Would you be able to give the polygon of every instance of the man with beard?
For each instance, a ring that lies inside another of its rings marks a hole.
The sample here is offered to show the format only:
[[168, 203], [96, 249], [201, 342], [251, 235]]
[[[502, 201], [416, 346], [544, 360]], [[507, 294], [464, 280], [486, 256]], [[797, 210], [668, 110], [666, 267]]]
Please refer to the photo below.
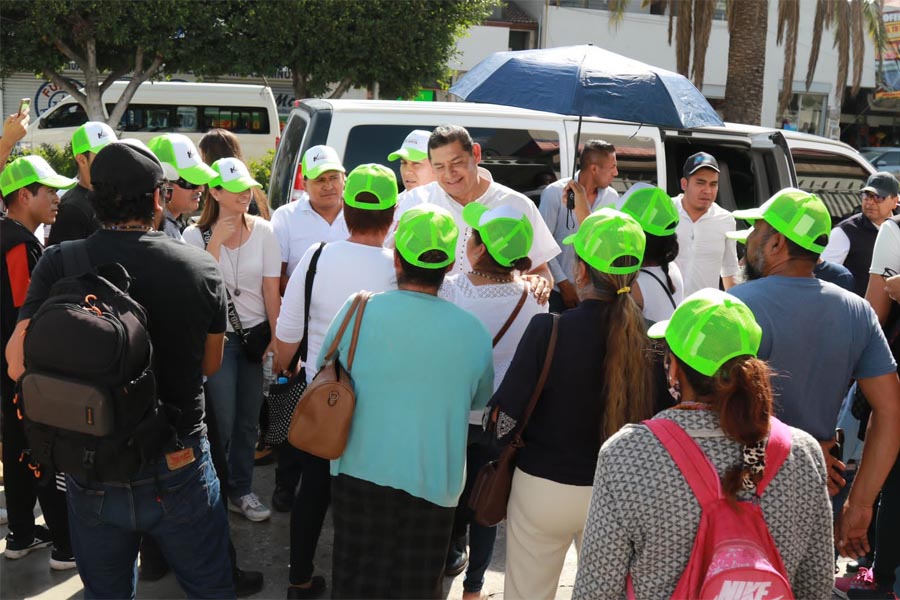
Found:
[[842, 474], [845, 465], [831, 454], [836, 421], [849, 381], [855, 378], [873, 408], [865, 449], [856, 477], [836, 529], [837, 547], [843, 555], [860, 556], [869, 549], [866, 534], [875, 500], [900, 448], [900, 386], [894, 361], [874, 310], [862, 298], [813, 276], [813, 270], [830, 232], [830, 215], [819, 197], [797, 189], [785, 188], [758, 208], [733, 213], [736, 218], [753, 222], [753, 229], [728, 234], [746, 244], [746, 282], [729, 291], [748, 305], [764, 331], [758, 357], [767, 361], [778, 375], [773, 378], [773, 387], [780, 400], [778, 417], [786, 423], [809, 432], [820, 441], [826, 459], [829, 492], [833, 495], [845, 484]]

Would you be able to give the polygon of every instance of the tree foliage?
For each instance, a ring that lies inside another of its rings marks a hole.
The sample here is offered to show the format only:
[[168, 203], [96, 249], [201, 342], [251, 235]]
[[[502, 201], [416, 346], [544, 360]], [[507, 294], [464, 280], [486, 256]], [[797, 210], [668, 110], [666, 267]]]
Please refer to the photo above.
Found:
[[284, 0], [277, 2], [262, 0], [245, 0], [238, 16], [227, 19], [231, 38], [253, 38], [254, 44], [237, 44], [247, 51], [234, 59], [242, 71], [268, 73], [285, 66], [291, 69], [295, 94], [299, 98], [323, 96], [331, 90], [331, 97], [338, 97], [351, 87], [371, 87], [377, 83], [384, 97], [411, 96], [421, 87], [442, 81], [448, 73], [448, 64], [453, 55], [457, 41], [470, 26], [482, 23], [499, 0], [367, 0], [363, 2], [351, 0]]

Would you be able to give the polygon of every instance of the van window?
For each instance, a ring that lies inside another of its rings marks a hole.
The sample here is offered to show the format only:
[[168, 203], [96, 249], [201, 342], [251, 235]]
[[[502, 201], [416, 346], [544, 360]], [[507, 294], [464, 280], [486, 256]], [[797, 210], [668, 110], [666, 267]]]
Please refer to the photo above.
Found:
[[38, 129], [46, 129], [72, 127], [77, 127], [85, 123], [88, 119], [86, 113], [81, 105], [77, 103], [67, 103], [59, 106], [56, 110], [52, 110], [46, 113], [40, 121]]
[[[212, 128], [222, 128], [240, 134], [244, 133], [263, 134], [269, 133], [269, 120], [267, 111], [263, 108], [245, 107], [217, 107], [190, 105], [162, 105], [130, 104], [126, 110], [119, 124], [119, 129], [126, 132], [150, 132], [173, 131], [187, 133], [194, 132], [203, 133]], [[107, 111], [111, 113], [114, 108], [114, 104], [107, 104]]]
[[807, 149], [792, 149], [791, 153], [794, 161], [799, 187], [820, 197], [828, 209], [835, 224], [854, 213], [860, 206], [859, 193], [870, 173], [858, 162], [844, 155]]
[[236, 107], [203, 107], [203, 116], [206, 125], [203, 131], [213, 128], [223, 128], [236, 133], [247, 133], [266, 134], [270, 131], [267, 111], [262, 108]]
[[[532, 192], [558, 177], [559, 163], [559, 135], [552, 131], [469, 127], [468, 130], [475, 142], [479, 143], [482, 149], [482, 161], [480, 165], [489, 170], [495, 181], [533, 197]], [[360, 164], [374, 162], [389, 166], [396, 172], [399, 181], [399, 161], [387, 162], [387, 156], [402, 145], [404, 138], [414, 129], [434, 130], [438, 123], [409, 125], [360, 125], [352, 128], [349, 134], [344, 159], [344, 166], [348, 171]], [[289, 139], [290, 135], [286, 132], [282, 140]]]
[[612, 144], [616, 150], [616, 155], [618, 175], [613, 181], [612, 186], [621, 196], [633, 185], [640, 182], [657, 185], [657, 164], [656, 149], [654, 140], [648, 137], [586, 134], [582, 133], [579, 142], [578, 150], [579, 156], [586, 142], [596, 139], [602, 140]]
[[[276, 158], [273, 162], [268, 195], [271, 206], [276, 207], [290, 201], [296, 167], [300, 160], [299, 152], [307, 127], [307, 121], [293, 114], [285, 126], [277, 152]], [[368, 162], [387, 162], [385, 160]]]

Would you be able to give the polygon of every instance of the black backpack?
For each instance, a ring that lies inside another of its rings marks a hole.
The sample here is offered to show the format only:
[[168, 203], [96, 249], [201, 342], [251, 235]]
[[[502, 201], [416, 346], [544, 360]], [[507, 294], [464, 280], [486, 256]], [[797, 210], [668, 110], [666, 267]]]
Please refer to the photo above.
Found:
[[175, 439], [168, 414], [159, 403], [152, 366], [153, 354], [145, 309], [127, 294], [131, 279], [124, 267], [117, 263], [93, 269], [83, 241], [62, 243], [60, 248], [65, 276], [53, 284], [47, 298], [30, 321], [24, 341], [25, 373], [19, 383], [25, 432], [31, 449], [32, 460], [56, 471], [98, 481], [127, 481], [149, 460], [155, 458]]

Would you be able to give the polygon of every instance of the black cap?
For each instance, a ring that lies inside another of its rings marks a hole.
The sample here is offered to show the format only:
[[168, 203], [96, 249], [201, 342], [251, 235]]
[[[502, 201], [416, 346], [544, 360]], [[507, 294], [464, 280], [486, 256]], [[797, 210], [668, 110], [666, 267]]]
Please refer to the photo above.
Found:
[[718, 164], [715, 158], [710, 154], [703, 152], [699, 152], [690, 156], [685, 162], [683, 168], [683, 177], [687, 178], [694, 174], [698, 170], [702, 168], [710, 168], [719, 173], [720, 171]]
[[900, 185], [894, 175], [888, 172], [878, 172], [869, 176], [865, 186], [861, 191], [868, 191], [884, 198], [891, 197], [898, 195], [898, 190], [900, 190]]
[[162, 167], [159, 161], [150, 150], [135, 144], [117, 142], [109, 144], [100, 150], [95, 157], [90, 169], [92, 183], [106, 184], [115, 187], [118, 191], [136, 195], [151, 192], [164, 178]]

